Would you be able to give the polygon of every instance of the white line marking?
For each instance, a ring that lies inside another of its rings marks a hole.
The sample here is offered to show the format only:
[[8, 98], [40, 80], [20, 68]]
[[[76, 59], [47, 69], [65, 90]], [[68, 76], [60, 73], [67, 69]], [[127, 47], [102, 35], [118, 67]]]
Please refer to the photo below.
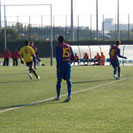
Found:
[[[21, 105], [17, 107], [13, 107], [0, 111], [0, 114], [14, 110], [21, 108], [22, 108], [33, 105], [45, 102], [52, 100], [54, 100], [55, 97], [53, 97], [39, 101], [28, 104]], [[72, 94], [74, 94], [86, 91], [98, 88], [104, 86], [116, 83], [122, 81], [126, 80], [129, 78], [124, 78], [120, 80], [117, 80], [110, 82], [98, 85], [85, 89], [77, 91], [72, 92]], [[61, 97], [67, 96], [67, 94], [63, 94], [65, 95], [61, 95]]]

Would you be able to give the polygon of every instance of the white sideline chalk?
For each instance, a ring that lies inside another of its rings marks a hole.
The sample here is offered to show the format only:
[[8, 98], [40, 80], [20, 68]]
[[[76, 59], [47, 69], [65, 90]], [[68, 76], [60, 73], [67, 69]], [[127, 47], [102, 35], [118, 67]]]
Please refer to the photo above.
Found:
[[[47, 99], [46, 99], [35, 102], [28, 104], [21, 105], [17, 107], [13, 107], [0, 111], [0, 114], [14, 110], [22, 108], [33, 105], [45, 102], [52, 100], [56, 99], [54, 98], [56, 97], [52, 97]], [[110, 82], [98, 85], [85, 89], [84, 89], [77, 91], [72, 92], [72, 94], [76, 94], [82, 92], [83, 92], [94, 89], [104, 86], [116, 83], [122, 81], [127, 80], [129, 78], [133, 78], [133, 77], [129, 77], [125, 78], [122, 79], [118, 80], [117, 80]], [[61, 97], [67, 96], [69, 94], [63, 94], [65, 95], [61, 95]]]

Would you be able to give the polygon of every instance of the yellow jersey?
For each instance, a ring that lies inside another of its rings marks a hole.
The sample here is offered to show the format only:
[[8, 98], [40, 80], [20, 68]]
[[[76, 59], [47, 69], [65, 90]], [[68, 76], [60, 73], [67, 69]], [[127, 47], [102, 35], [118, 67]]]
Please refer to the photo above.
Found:
[[23, 60], [24, 58], [25, 63], [33, 61], [32, 60], [32, 56], [35, 52], [33, 48], [29, 46], [24, 46], [24, 47], [20, 49], [19, 54], [23, 55]]

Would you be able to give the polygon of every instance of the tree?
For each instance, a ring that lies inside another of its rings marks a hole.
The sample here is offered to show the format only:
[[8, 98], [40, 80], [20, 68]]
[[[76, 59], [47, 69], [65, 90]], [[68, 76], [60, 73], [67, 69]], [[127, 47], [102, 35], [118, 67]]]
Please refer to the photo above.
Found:
[[[14, 40], [18, 40], [19, 39], [19, 35], [17, 31], [16, 30], [11, 28], [7, 28], [6, 32], [7, 38], [7, 40], [13, 41]], [[6, 29], [3, 28], [0, 33], [0, 40], [4, 40], [4, 30]]]

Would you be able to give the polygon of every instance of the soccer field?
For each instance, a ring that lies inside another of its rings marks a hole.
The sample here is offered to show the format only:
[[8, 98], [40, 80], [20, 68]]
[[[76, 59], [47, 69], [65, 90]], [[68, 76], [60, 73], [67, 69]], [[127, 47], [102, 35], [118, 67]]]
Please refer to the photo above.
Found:
[[118, 80], [113, 79], [112, 74], [113, 70], [111, 66], [106, 66], [102, 67], [98, 66], [72, 66], [72, 78], [73, 88], [72, 100], [68, 103], [62, 103], [66, 97], [67, 91], [66, 81], [62, 81], [62, 87], [61, 92], [62, 96], [60, 101], [54, 101], [53, 98], [56, 97], [56, 68], [54, 65], [53, 67], [46, 65], [47, 66], [38, 67], [37, 72], [41, 78], [40, 80], [32, 79], [34, 80], [29, 80], [27, 75], [28, 71], [28, 68], [24, 66], [12, 67], [0, 67], [0, 133], [133, 133], [133, 68], [125, 66], [126, 67], [121, 67], [122, 74], [122, 78]]

